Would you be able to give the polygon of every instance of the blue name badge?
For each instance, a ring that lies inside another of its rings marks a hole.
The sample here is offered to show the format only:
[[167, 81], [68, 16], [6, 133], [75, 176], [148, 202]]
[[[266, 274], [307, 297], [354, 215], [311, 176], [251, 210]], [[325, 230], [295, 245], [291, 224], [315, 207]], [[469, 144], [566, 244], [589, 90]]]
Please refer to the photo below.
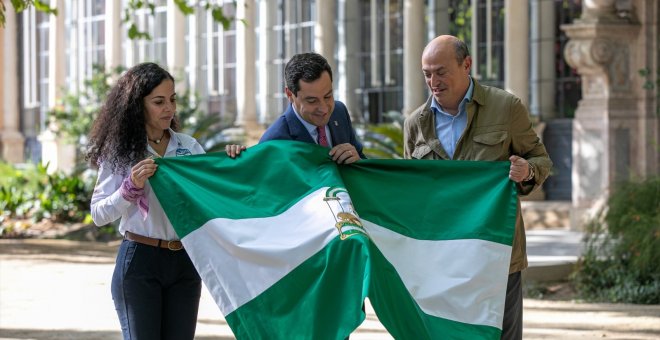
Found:
[[192, 155], [191, 151], [189, 149], [185, 148], [177, 148], [176, 151], [176, 156], [181, 156]]

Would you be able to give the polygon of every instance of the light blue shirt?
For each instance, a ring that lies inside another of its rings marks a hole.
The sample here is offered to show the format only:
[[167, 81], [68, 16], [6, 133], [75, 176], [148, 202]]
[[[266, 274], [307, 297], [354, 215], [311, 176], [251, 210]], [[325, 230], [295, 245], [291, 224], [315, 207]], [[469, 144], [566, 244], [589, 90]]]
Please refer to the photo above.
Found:
[[458, 113], [454, 116], [444, 110], [433, 97], [431, 107], [435, 114], [435, 125], [436, 133], [441, 144], [451, 159], [453, 159], [454, 154], [457, 143], [465, 129], [467, 124], [467, 119], [466, 104], [471, 101], [474, 85], [474, 84], [470, 77], [470, 84], [468, 90], [465, 95], [458, 108]]
[[[292, 108], [296, 115], [296, 116], [310, 134], [313, 140], [318, 144], [318, 134], [317, 127], [303, 119], [298, 113], [293, 105], [292, 104]], [[326, 125], [323, 127], [325, 128], [328, 145], [330, 147], [334, 146], [333, 145], [331, 135], [329, 129], [330, 128]]]

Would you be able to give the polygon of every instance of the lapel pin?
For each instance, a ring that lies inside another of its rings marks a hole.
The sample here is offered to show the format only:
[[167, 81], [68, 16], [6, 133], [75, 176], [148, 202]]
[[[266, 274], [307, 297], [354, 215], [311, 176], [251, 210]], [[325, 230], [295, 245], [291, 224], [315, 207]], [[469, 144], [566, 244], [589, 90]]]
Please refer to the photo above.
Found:
[[334, 121], [334, 125], [337, 126], [338, 126], [338, 122], [336, 121]]

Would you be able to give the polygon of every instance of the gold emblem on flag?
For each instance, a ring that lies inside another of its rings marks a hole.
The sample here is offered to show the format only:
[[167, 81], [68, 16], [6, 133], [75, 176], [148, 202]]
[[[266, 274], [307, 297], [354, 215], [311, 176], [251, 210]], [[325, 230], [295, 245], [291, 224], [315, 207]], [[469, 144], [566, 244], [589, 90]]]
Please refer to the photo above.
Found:
[[335, 226], [339, 233], [341, 241], [356, 235], [363, 235], [368, 236], [354, 208], [345, 188], [335, 186], [328, 189], [324, 198], [336, 221]]

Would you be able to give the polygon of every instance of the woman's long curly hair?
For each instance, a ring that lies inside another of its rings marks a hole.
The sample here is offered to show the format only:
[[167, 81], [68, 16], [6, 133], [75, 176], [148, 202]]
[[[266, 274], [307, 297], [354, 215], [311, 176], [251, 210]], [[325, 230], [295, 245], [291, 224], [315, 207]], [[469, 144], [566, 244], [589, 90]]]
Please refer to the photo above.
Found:
[[[102, 162], [114, 172], [122, 172], [145, 157], [147, 148], [147, 140], [144, 98], [166, 79], [174, 80], [170, 73], [154, 63], [142, 63], [131, 68], [123, 74], [112, 88], [96, 119], [93, 124], [88, 140], [86, 160], [95, 168]], [[179, 127], [176, 115], [171, 124], [171, 128], [176, 131]]]

